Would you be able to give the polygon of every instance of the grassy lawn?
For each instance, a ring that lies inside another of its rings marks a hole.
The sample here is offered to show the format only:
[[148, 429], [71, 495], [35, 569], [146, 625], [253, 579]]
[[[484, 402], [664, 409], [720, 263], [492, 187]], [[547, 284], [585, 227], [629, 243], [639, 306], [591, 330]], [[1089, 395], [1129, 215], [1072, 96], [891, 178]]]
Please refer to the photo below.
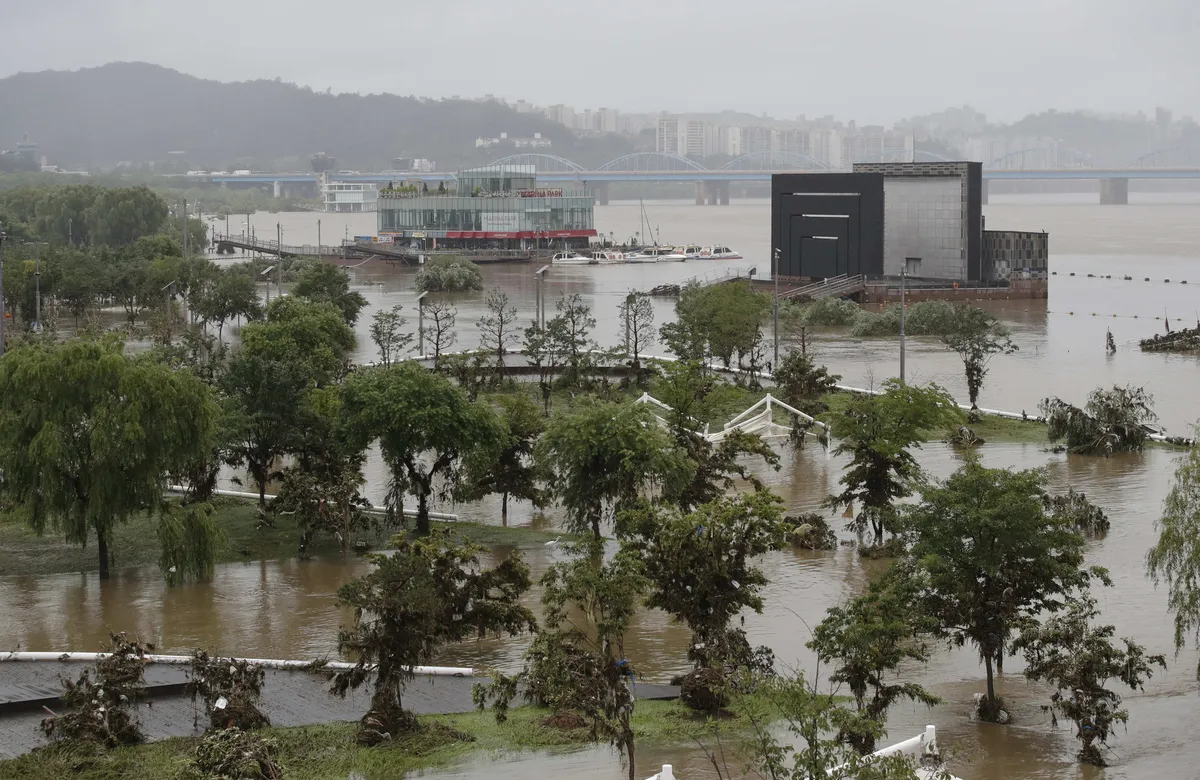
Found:
[[[50, 530], [43, 536], [37, 536], [17, 513], [0, 514], [0, 575], [20, 575], [94, 571], [98, 569], [98, 556], [93, 538], [85, 547], [68, 543]], [[300, 532], [295, 522], [287, 516], [276, 517], [274, 527], [258, 529], [255, 503], [238, 499], [216, 498], [213, 502], [216, 520], [225, 533], [217, 552], [217, 563], [296, 558]], [[157, 565], [161, 551], [156, 532], [156, 521], [148, 516], [140, 516], [117, 528], [111, 549], [115, 552], [114, 568]], [[555, 538], [559, 533], [526, 528], [494, 526], [470, 523], [435, 523], [433, 527], [447, 527], [485, 547], [500, 544], [535, 544]], [[340, 548], [333, 538], [321, 534], [310, 546], [310, 555], [317, 557], [340, 555]], [[369, 540], [374, 547], [388, 543], [389, 535], [385, 533], [381, 538]]]
[[[400, 737], [389, 745], [371, 748], [358, 747], [353, 741], [356, 724], [342, 723], [311, 727], [266, 729], [263, 734], [278, 741], [278, 759], [288, 780], [341, 780], [356, 772], [371, 780], [400, 777], [407, 772], [449, 765], [474, 753], [497, 755], [521, 750], [578, 747], [589, 743], [586, 730], [565, 731], [541, 725], [549, 711], [528, 706], [514, 708], [505, 724], [497, 724], [491, 711], [421, 717], [425, 730]], [[69, 777], [79, 780], [113, 780], [130, 777], [167, 780], [183, 777], [198, 741], [194, 738], [175, 738], [140, 746], [106, 751], [53, 746], [9, 761], [0, 761], [0, 776], [9, 780], [28, 780]], [[643, 744], [667, 744], [680, 741], [703, 725], [705, 718], [690, 711], [678, 701], [639, 701], [635, 707], [633, 723], [637, 741]], [[643, 777], [653, 770], [639, 771]]]
[[[984, 414], [978, 423], [968, 425], [975, 433], [987, 443], [1042, 443], [1049, 446], [1046, 425], [1032, 420], [1022, 420]], [[825, 396], [823, 400], [829, 405], [830, 411], [821, 416], [822, 421], [828, 421], [832, 415], [844, 410], [850, 401], [855, 395], [848, 392], [836, 392]], [[925, 431], [925, 441], [945, 441], [951, 432], [941, 429]]]

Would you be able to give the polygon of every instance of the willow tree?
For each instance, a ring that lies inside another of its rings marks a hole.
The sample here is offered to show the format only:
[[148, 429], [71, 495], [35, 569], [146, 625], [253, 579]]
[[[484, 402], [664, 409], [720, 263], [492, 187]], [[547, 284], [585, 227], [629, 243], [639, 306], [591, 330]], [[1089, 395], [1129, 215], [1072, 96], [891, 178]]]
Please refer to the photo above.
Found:
[[[1175, 482], [1164, 502], [1161, 518], [1155, 523], [1160, 536], [1156, 544], [1147, 554], [1147, 571], [1156, 584], [1164, 581], [1168, 587], [1168, 607], [1174, 616], [1174, 640], [1177, 654], [1184, 646], [1188, 635], [1192, 635], [1194, 643], [1200, 646], [1200, 448], [1193, 447], [1180, 462], [1175, 475]], [[1200, 662], [1197, 663], [1196, 676], [1200, 680]]]
[[12, 350], [0, 361], [0, 471], [4, 473], [3, 490], [26, 514], [33, 529], [41, 535], [51, 528], [71, 543], [85, 545], [93, 537], [98, 549], [100, 579], [109, 578], [114, 529], [138, 514], [162, 507], [167, 475], [210, 450], [219, 411], [209, 388], [188, 370], [173, 370], [157, 362], [129, 357], [118, 340], [74, 340], [63, 344], [31, 343]]
[[1153, 429], [1147, 427], [1158, 418], [1152, 410], [1153, 397], [1142, 388], [1114, 386], [1111, 390], [1097, 389], [1090, 392], [1086, 405], [1082, 410], [1056, 397], [1044, 399], [1038, 407], [1048, 424], [1048, 437], [1051, 442], [1065, 440], [1068, 452], [1078, 454], [1107, 456], [1114, 453], [1141, 450]]

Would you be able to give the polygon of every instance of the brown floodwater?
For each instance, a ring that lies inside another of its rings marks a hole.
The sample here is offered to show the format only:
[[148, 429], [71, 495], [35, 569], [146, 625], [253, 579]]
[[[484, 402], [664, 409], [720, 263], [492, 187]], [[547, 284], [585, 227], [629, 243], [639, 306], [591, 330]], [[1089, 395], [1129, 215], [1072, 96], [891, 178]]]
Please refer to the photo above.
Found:
[[[1021, 352], [994, 360], [980, 404], [1019, 411], [1052, 394], [1079, 403], [1095, 385], [1132, 382], [1146, 385], [1168, 430], [1182, 433], [1193, 420], [1200, 387], [1200, 359], [1140, 353], [1130, 342], [1164, 327], [1154, 316], [1194, 318], [1200, 306], [1200, 199], [1162, 196], [1159, 201], [1104, 208], [1072, 198], [996, 198], [987, 209], [989, 227], [1019, 227], [1051, 231], [1053, 276], [1049, 301], [1004, 301], [996, 311], [1013, 325]], [[363, 561], [334, 559], [220, 565], [213, 581], [167, 589], [154, 569], [123, 570], [102, 587], [94, 573], [0, 578], [0, 647], [36, 650], [96, 649], [110, 630], [135, 631], [170, 653], [195, 647], [244, 656], [304, 658], [333, 653], [338, 626], [348, 617], [335, 606], [337, 588], [363, 571]], [[1072, 733], [1064, 726], [1054, 731], [1040, 709], [1049, 692], [1022, 680], [1019, 662], [1011, 660], [998, 684], [1017, 721], [1006, 727], [977, 724], [968, 717], [972, 694], [982, 690], [983, 672], [974, 651], [938, 649], [929, 665], [904, 670], [947, 702], [935, 708], [897, 706], [889, 722], [890, 739], [905, 739], [932, 722], [956, 774], [966, 780], [1009, 778], [1196, 778], [1194, 738], [1200, 726], [1195, 650], [1187, 649], [1141, 692], [1125, 698], [1131, 712], [1129, 729], [1113, 740], [1113, 767], [1101, 771], [1074, 765]], [[1108, 459], [1055, 455], [1036, 444], [994, 444], [981, 451], [985, 465], [1046, 469], [1053, 488], [1083, 490], [1110, 513], [1112, 532], [1089, 543], [1089, 562], [1110, 568], [1116, 585], [1098, 593], [1105, 619], [1155, 652], [1171, 653], [1172, 635], [1165, 594], [1144, 577], [1143, 555], [1155, 540], [1153, 524], [1171, 482], [1177, 454], [1161, 449]], [[772, 646], [781, 665], [813, 674], [814, 656], [803, 646], [828, 607], [859, 593], [878, 566], [844, 548], [828, 553], [789, 551], [767, 555], [762, 562], [769, 578], [764, 614], [744, 616], [751, 641]], [[647, 206], [665, 241], [731, 244], [748, 259], [720, 264], [729, 268], [766, 267], [769, 206], [765, 201], [736, 202], [727, 208], [655, 202]], [[551, 302], [561, 293], [579, 292], [594, 304], [602, 344], [619, 339], [618, 302], [627, 289], [722, 272], [713, 263], [553, 269], [550, 274]], [[424, 776], [494, 778], [570, 775], [616, 779], [624, 773], [608, 749], [512, 756], [510, 762], [483, 759]], [[811, 446], [800, 451], [785, 450], [781, 471], [762, 474], [794, 512], [814, 509], [836, 484], [845, 462]], [[685, 668], [688, 632], [654, 610], [638, 615], [627, 643], [629, 656], [644, 679], [663, 680]], [[824, 336], [817, 345], [821, 358], [852, 384], [878, 383], [896, 372], [895, 343]], [[256, 215], [261, 230], [279, 218], [288, 242], [315, 241], [315, 220], [322, 218], [324, 239], [340, 238], [341, 219], [352, 219], [350, 234], [365, 232], [374, 215]], [[413, 304], [410, 269], [363, 266], [352, 274], [373, 305]], [[961, 365], [933, 343], [910, 340], [909, 379], [938, 381], [962, 396]], [[515, 668], [528, 639], [470, 642], [445, 650], [437, 662]], [[714, 776], [706, 757], [693, 745], [639, 751], [641, 777], [670, 762], [683, 779]], [[534, 280], [529, 266], [486, 267], [487, 284], [503, 286], [523, 314], [533, 315]], [[619, 236], [637, 229], [638, 204], [597, 207], [597, 224]], [[472, 346], [482, 295], [449, 295], [458, 308], [461, 346]], [[953, 450], [935, 443], [922, 449], [920, 461], [933, 476], [944, 477], [960, 464]], [[467, 519], [498, 523], [496, 501], [441, 507]], [[537, 574], [560, 558], [560, 550], [539, 544], [520, 550]], [[519, 503], [511, 514], [513, 523], [548, 522]], [[375, 458], [367, 464], [372, 496], [378, 499], [382, 474]], [[1104, 355], [1104, 332], [1111, 327], [1120, 348], [1115, 356]], [[372, 358], [364, 324], [360, 324], [359, 359]], [[656, 302], [660, 322], [670, 315], [669, 302]]]

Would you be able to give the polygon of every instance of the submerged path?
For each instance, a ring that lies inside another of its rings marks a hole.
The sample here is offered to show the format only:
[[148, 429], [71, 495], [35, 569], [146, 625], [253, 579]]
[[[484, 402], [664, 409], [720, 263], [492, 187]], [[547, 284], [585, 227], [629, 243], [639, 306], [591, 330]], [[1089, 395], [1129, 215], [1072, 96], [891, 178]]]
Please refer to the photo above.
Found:
[[[65, 711], [57, 698], [63, 689], [61, 677], [73, 679], [93, 664], [77, 662], [41, 661], [6, 661], [0, 655], [0, 759], [13, 758], [48, 743], [38, 724], [47, 716], [43, 705], [62, 715]], [[344, 699], [329, 693], [329, 684], [324, 673], [305, 670], [266, 669], [260, 708], [276, 727], [290, 727], [356, 721], [370, 709], [369, 687], [349, 692]], [[137, 716], [149, 741], [172, 737], [201, 735], [207, 723], [202, 700], [194, 704], [184, 690], [190, 667], [149, 662], [145, 669], [146, 695], [137, 705]], [[420, 715], [469, 712], [475, 707], [471, 694], [472, 684], [488, 679], [480, 676], [446, 676], [420, 675], [408, 684], [403, 695], [404, 707]], [[679, 696], [679, 687], [637, 682], [635, 696], [642, 699], [673, 699]]]

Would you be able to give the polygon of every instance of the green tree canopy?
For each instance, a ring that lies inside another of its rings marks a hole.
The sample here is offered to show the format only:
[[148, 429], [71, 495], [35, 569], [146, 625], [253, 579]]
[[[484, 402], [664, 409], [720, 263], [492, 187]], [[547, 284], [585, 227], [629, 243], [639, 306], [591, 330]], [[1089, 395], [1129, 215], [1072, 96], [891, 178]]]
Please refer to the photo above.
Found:
[[1003, 469], [989, 469], [971, 460], [942, 484], [925, 488], [921, 503], [905, 515], [914, 540], [911, 552], [921, 593], [920, 607], [934, 623], [934, 633], [959, 647], [968, 642], [976, 646], [987, 671], [987, 696], [980, 715], [991, 718], [1000, 707], [994, 687], [993, 666], [1002, 662], [1008, 637], [1020, 620], [1059, 610], [1068, 594], [1088, 585], [1093, 575], [1108, 583], [1107, 573], [1100, 569], [1082, 569], [1085, 542], [1071, 521], [1059, 515], [1047, 515], [1043, 508], [1044, 476], [1036, 470], [1015, 472]]
[[504, 431], [502, 447], [497, 451], [490, 450], [475, 452], [477, 456], [467, 461], [466, 475], [463, 481], [461, 496], [470, 501], [492, 493], [501, 494], [501, 524], [507, 527], [509, 497], [532, 502], [538, 508], [545, 504], [545, 495], [539, 486], [539, 474], [533, 455], [535, 443], [545, 429], [545, 422], [537, 403], [524, 394], [496, 396], [495, 402]]
[[355, 345], [354, 333], [346, 324], [340, 311], [332, 303], [316, 302], [292, 296], [274, 299], [267, 309], [266, 321], [253, 323], [242, 329], [243, 352], [249, 356], [295, 364], [304, 367], [313, 381], [319, 385], [333, 381], [344, 371], [348, 357]]
[[315, 262], [303, 266], [291, 291], [292, 295], [318, 302], [330, 303], [340, 311], [346, 324], [352, 327], [357, 321], [361, 310], [368, 305], [366, 298], [359, 292], [350, 290], [350, 279], [347, 272], [335, 265], [323, 262]]
[[770, 310], [769, 297], [754, 292], [748, 284], [730, 283], [702, 287], [696, 284], [685, 286], [676, 305], [676, 321], [661, 326], [661, 339], [679, 359], [688, 360], [718, 359], [727, 367], [751, 357], [761, 336], [761, 331]]
[[463, 390], [443, 376], [429, 372], [413, 362], [353, 372], [343, 386], [343, 410], [346, 436], [355, 449], [363, 449], [377, 439], [384, 459], [393, 473], [388, 504], [402, 513], [402, 496], [411, 488], [418, 500], [417, 530], [421, 533], [430, 532], [429, 499], [433, 494], [436, 480], [442, 480], [444, 493], [450, 496], [458, 485], [463, 460], [495, 460], [507, 441], [504, 427], [493, 410], [487, 404], [471, 402]]
[[1129, 711], [1120, 708], [1121, 696], [1107, 687], [1110, 680], [1115, 680], [1135, 691], [1142, 690], [1145, 681], [1152, 676], [1154, 667], [1165, 668], [1165, 658], [1161, 655], [1148, 655], [1143, 647], [1131, 639], [1122, 639], [1123, 647], [1118, 647], [1113, 641], [1116, 629], [1111, 625], [1095, 626], [1094, 622], [1100, 615], [1093, 597], [1070, 599], [1062, 614], [1053, 615], [1043, 623], [1029, 621], [1014, 644], [1014, 651], [1023, 651], [1026, 663], [1025, 676], [1031, 680], [1050, 683], [1055, 688], [1049, 708], [1054, 726], [1060, 714], [1075, 723], [1081, 746], [1078, 756], [1081, 762], [1101, 766], [1107, 766], [1100, 749], [1116, 731], [1116, 725], [1128, 723]]
[[970, 402], [973, 409], [977, 408], [977, 402], [987, 371], [987, 363], [995, 354], [1011, 354], [1019, 348], [1012, 342], [1010, 330], [991, 314], [976, 306], [965, 305], [955, 307], [950, 330], [942, 336], [943, 343], [959, 355], [963, 362]]
[[644, 488], [652, 482], [667, 485], [681, 485], [690, 477], [691, 465], [686, 456], [676, 448], [671, 436], [659, 426], [645, 405], [631, 404], [620, 405], [600, 402], [582, 404], [573, 412], [555, 416], [535, 448], [535, 457], [544, 471], [551, 475], [550, 492], [566, 510], [568, 528], [575, 533], [591, 532], [597, 538], [601, 538], [601, 525], [606, 516], [632, 506]]
[[41, 534], [49, 526], [72, 543], [83, 545], [93, 536], [97, 543], [101, 578], [109, 577], [113, 529], [138, 513], [161, 507], [167, 474], [207, 448], [214, 433], [218, 411], [209, 389], [188, 370], [175, 371], [152, 361], [129, 358], [118, 341], [75, 340], [56, 345], [32, 344], [11, 350], [0, 362], [0, 457], [5, 490], [27, 513], [32, 527]]
[[753, 560], [768, 551], [782, 548], [786, 542], [786, 527], [782, 517], [782, 501], [765, 489], [746, 495], [722, 498], [686, 513], [659, 505], [645, 505], [622, 516], [621, 522], [631, 536], [630, 547], [640, 555], [651, 586], [646, 606], [662, 609], [687, 624], [693, 635], [688, 655], [698, 669], [721, 669], [727, 665], [738, 666], [746, 661], [748, 645], [743, 631], [729, 628], [733, 618], [745, 608], [761, 613], [764, 605], [761, 592], [768, 579]]
[[[1155, 524], [1160, 536], [1146, 556], [1147, 571], [1156, 584], [1165, 582], [1168, 589], [1168, 608], [1174, 616], [1174, 640], [1177, 653], [1184, 647], [1188, 634], [1192, 634], [1194, 643], [1200, 646], [1200, 448], [1193, 447], [1178, 463], [1173, 485], [1164, 501], [1161, 516]], [[1200, 680], [1200, 662], [1197, 663], [1196, 676]]]
[[518, 601], [531, 585], [528, 567], [514, 554], [490, 569], [480, 565], [479, 548], [458, 544], [440, 534], [423, 541], [397, 540], [395, 553], [371, 556], [375, 569], [338, 589], [338, 602], [354, 611], [354, 624], [338, 634], [338, 652], [357, 660], [354, 668], [334, 676], [333, 692], [341, 695], [372, 682], [371, 710], [360, 720], [359, 743], [373, 745], [385, 739], [384, 734], [393, 735], [418, 728], [415, 717], [402, 708], [401, 695], [416, 666], [429, 663], [444, 645], [469, 638], [520, 633], [535, 629], [534, 615]]
[[830, 505], [851, 507], [856, 500], [861, 507], [849, 525], [860, 533], [871, 526], [876, 544], [882, 543], [884, 530], [896, 531], [894, 502], [911, 494], [921, 481], [923, 472], [909, 448], [919, 447], [927, 432], [961, 420], [962, 415], [951, 397], [939, 386], [914, 387], [893, 379], [884, 383], [884, 392], [878, 395], [858, 394], [831, 419], [832, 435], [840, 441], [833, 454], [851, 454], [851, 461], [840, 481], [844, 491], [829, 498]]
[[927, 647], [918, 637], [929, 628], [927, 619], [911, 608], [916, 596], [911, 583], [895, 577], [886, 577], [872, 582], [866, 593], [851, 600], [844, 606], [830, 607], [825, 618], [816, 628], [807, 646], [818, 653], [819, 659], [834, 666], [829, 682], [847, 685], [854, 699], [856, 712], [872, 724], [872, 728], [861, 730], [843, 730], [839, 737], [851, 745], [862, 755], [868, 755], [876, 750], [876, 725], [881, 728], [886, 722], [888, 710], [902, 699], [909, 699], [932, 707], [940, 701], [918, 684], [901, 682], [898, 675], [900, 664], [908, 662], [926, 663], [929, 657]]

